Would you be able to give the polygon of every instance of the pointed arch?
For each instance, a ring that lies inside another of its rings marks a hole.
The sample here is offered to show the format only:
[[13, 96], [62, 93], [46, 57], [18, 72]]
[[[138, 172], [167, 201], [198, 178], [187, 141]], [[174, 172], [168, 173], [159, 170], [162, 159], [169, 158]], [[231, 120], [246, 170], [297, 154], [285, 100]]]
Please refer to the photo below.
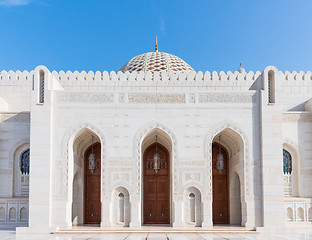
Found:
[[[212, 169], [210, 164], [208, 164], [212, 162], [212, 144], [214, 139], [218, 134], [227, 129], [231, 130], [239, 136], [242, 142], [243, 149], [243, 156], [244, 154], [243, 160], [244, 176], [240, 176], [242, 179], [242, 177], [246, 179], [246, 181], [244, 181], [244, 186], [242, 190], [244, 191], [244, 196], [250, 194], [249, 183], [250, 175], [249, 171], [248, 166], [250, 166], [249, 157], [248, 152], [249, 154], [249, 145], [247, 136], [241, 128], [235, 123], [229, 120], [227, 120], [218, 124], [210, 130], [206, 136], [204, 143], [204, 153], [208, 168], [208, 172], [211, 176], [212, 172]], [[212, 184], [208, 183], [208, 186], [210, 186], [209, 191], [210, 196], [212, 192]]]
[[[65, 185], [64, 192], [68, 192], [69, 181], [68, 178], [68, 165], [70, 160], [69, 157], [69, 150], [72, 145], [79, 134], [79, 133], [85, 129], [87, 129], [97, 135], [99, 138], [101, 146], [101, 162], [102, 170], [104, 170], [106, 169], [106, 166], [104, 166], [104, 159], [106, 159], [106, 145], [104, 133], [101, 131], [96, 127], [89, 123], [82, 123], [72, 128], [65, 133], [63, 140], [63, 152], [65, 167], [64, 165]], [[102, 172], [102, 182], [104, 177], [103, 171]], [[102, 190], [104, 190], [104, 186], [102, 184]]]
[[[205, 157], [207, 165], [208, 178], [207, 182], [208, 188], [208, 194], [212, 197], [212, 190], [213, 186], [212, 179], [212, 155], [213, 143], [219, 135], [223, 136], [221, 143], [227, 150], [229, 155], [229, 180], [233, 180], [232, 176], [235, 168], [240, 180], [241, 210], [241, 214], [242, 218], [241, 225], [245, 226], [249, 224], [254, 221], [252, 213], [248, 209], [250, 205], [248, 203], [248, 197], [250, 194], [252, 186], [251, 176], [253, 169], [249, 161], [249, 145], [248, 138], [245, 132], [240, 128], [238, 124], [229, 120], [225, 120], [214, 127], [209, 131], [205, 139], [204, 145], [205, 153]], [[233, 182], [229, 182], [229, 187], [235, 183]], [[231, 221], [231, 212], [229, 212], [230, 216]]]
[[[25, 175], [22, 174], [21, 169], [21, 160], [22, 154], [26, 151], [30, 149], [29, 138], [24, 138], [15, 143], [9, 152], [9, 156], [8, 160], [13, 158], [12, 166], [13, 170], [13, 196], [26, 196], [26, 198], [29, 194], [29, 175], [23, 174]], [[23, 192], [22, 190], [23, 187]]]
[[283, 148], [284, 149], [288, 152], [289, 152], [291, 156], [292, 163], [291, 186], [291, 196], [299, 197], [300, 195], [300, 179], [299, 175], [300, 167], [300, 155], [299, 153], [297, 144], [296, 144], [292, 141], [288, 139], [284, 139]]
[[16, 208], [15, 207], [11, 207], [9, 210], [9, 221], [11, 222], [15, 222], [17, 220], [16, 215]]
[[28, 216], [27, 209], [24, 207], [23, 206], [20, 210], [20, 219], [18, 219], [22, 222], [27, 222], [28, 220]]
[[[64, 157], [63, 166], [63, 170], [65, 178], [65, 183], [64, 188], [62, 193], [65, 199], [66, 197], [68, 204], [66, 205], [71, 206], [72, 204], [72, 198], [73, 190], [72, 186], [74, 178], [74, 145], [77, 139], [82, 135], [85, 130], [95, 135], [98, 139], [100, 143], [101, 149], [101, 201], [103, 201], [103, 194], [107, 188], [105, 188], [105, 178], [107, 174], [106, 162], [103, 160], [106, 159], [106, 146], [105, 137], [102, 131], [101, 131], [96, 127], [89, 123], [82, 123], [67, 131], [64, 136], [63, 141], [63, 159]], [[66, 210], [66, 221], [69, 227], [72, 225], [72, 209], [70, 206], [67, 212]]]
[[[12, 156], [14, 156], [15, 151], [20, 147], [25, 144], [28, 144], [29, 147], [30, 139], [28, 138], [24, 138], [22, 139], [21, 139], [14, 144], [10, 149], [9, 154], [7, 156], [8, 159], [12, 159]], [[12, 167], [13, 169], [14, 164], [13, 166], [13, 161], [11, 164], [10, 162], [10, 167]]]
[[[171, 158], [172, 162], [171, 169], [172, 172], [176, 172], [177, 162], [177, 138], [175, 133], [168, 127], [166, 125], [159, 122], [150, 122], [144, 126], [139, 130], [137, 132], [134, 138], [134, 143], [133, 150], [135, 161], [137, 179], [140, 184], [141, 182], [141, 159], [143, 154], [142, 149], [142, 144], [144, 140], [154, 129], [158, 129], [162, 131], [167, 134], [171, 141]], [[178, 190], [176, 183], [177, 183], [176, 175], [172, 175], [172, 179], [173, 193], [175, 194]], [[140, 193], [141, 186], [139, 183], [136, 190], [136, 194], [139, 195]], [[135, 192], [134, 188], [133, 191]]]
[[129, 182], [124, 181], [120, 182], [122, 181], [115, 181], [113, 185], [112, 185], [110, 189], [112, 189], [111, 192], [115, 191], [114, 190], [119, 188], [120, 187], [121, 187], [127, 190], [130, 196], [131, 194], [132, 196], [133, 186], [128, 183]]
[[[170, 223], [174, 222], [173, 221], [173, 205], [172, 207], [173, 200], [173, 196], [178, 192], [177, 181], [177, 176], [173, 173], [177, 172], [177, 160], [177, 139], [176, 135], [170, 128], [163, 124], [158, 122], [150, 122], [138, 130], [134, 138], [134, 144], [133, 148], [135, 161], [136, 173], [136, 178], [138, 182], [137, 188], [133, 190], [134, 194], [138, 196], [142, 204], [143, 198], [143, 183], [142, 185], [143, 177], [143, 154], [145, 149], [152, 143], [152, 139], [149, 137], [157, 133], [161, 136], [160, 140], [164, 142], [161, 142], [164, 146], [169, 151], [170, 171], [170, 182], [171, 180], [170, 189]], [[141, 215], [140, 222], [143, 223], [143, 211], [141, 208]]]
[[129, 226], [131, 219], [131, 209], [130, 196], [129, 189], [124, 186], [120, 185], [116, 187], [112, 190], [111, 197], [111, 205], [112, 203], [111, 212], [111, 221], [113, 225], [122, 225], [125, 227], [129, 227]]
[[184, 214], [183, 219], [184, 217], [184, 223], [187, 224], [194, 224], [195, 227], [199, 227], [202, 226], [203, 218], [202, 197], [202, 193], [200, 189], [193, 185], [188, 185], [183, 194], [183, 197], [184, 201], [183, 205], [184, 211], [183, 209]]

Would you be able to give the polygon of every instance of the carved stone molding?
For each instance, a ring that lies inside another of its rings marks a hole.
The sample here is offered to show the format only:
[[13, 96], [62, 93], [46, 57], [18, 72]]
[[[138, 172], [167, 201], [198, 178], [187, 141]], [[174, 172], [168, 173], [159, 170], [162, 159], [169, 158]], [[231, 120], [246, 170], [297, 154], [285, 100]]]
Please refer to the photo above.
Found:
[[244, 192], [245, 190], [246, 195], [250, 195], [250, 188], [249, 184], [253, 181], [249, 180], [252, 179], [250, 175], [252, 170], [247, 166], [250, 166], [249, 153], [249, 144], [247, 136], [237, 125], [229, 121], [224, 121], [210, 130], [206, 138], [205, 139], [204, 145], [205, 153], [205, 158], [207, 159], [208, 167], [209, 178], [208, 182], [209, 188], [209, 195], [212, 195], [212, 148], [213, 138], [219, 133], [228, 128], [233, 130], [234, 131], [242, 138], [244, 146], [244, 156], [243, 161], [244, 167], [243, 186], [245, 187]]
[[114, 94], [112, 93], [84, 93], [76, 92], [72, 92], [70, 93], [58, 93], [58, 94], [57, 98], [58, 102], [65, 102], [84, 103], [113, 103], [114, 101]]
[[254, 93], [250, 94], [251, 93], [200, 93], [199, 96], [199, 102], [202, 103], [216, 102], [225, 103], [248, 103], [255, 102], [255, 97]]
[[91, 125], [87, 123], [83, 123], [69, 130], [65, 135], [63, 142], [63, 157], [64, 159], [63, 164], [64, 184], [62, 193], [63, 197], [66, 197], [66, 193], [68, 193], [69, 183], [69, 161], [72, 161], [69, 157], [69, 153], [72, 141], [82, 129], [86, 128], [95, 133], [99, 138], [101, 142], [101, 170], [102, 168], [101, 176], [101, 180], [102, 192], [105, 193], [105, 185], [108, 184], [105, 180], [107, 173], [106, 161], [103, 160], [106, 158], [104, 155], [106, 153], [105, 148], [105, 140], [103, 133], [98, 129]]
[[184, 186], [186, 184], [184, 183], [191, 182], [196, 182], [201, 184], [202, 186], [202, 172], [198, 171], [193, 171], [195, 170], [189, 171], [186, 170], [182, 172], [182, 182]]
[[172, 172], [171, 176], [173, 179], [173, 193], [176, 194], [178, 188], [177, 185], [178, 178], [177, 177], [178, 172], [177, 169], [178, 168], [177, 161], [177, 139], [173, 133], [173, 132], [168, 129], [167, 127], [162, 124], [155, 122], [149, 124], [143, 128], [139, 131], [137, 133], [134, 140], [135, 165], [135, 169], [137, 185], [136, 194], [140, 195], [139, 194], [141, 189], [141, 167], [143, 154], [142, 152], [141, 145], [146, 136], [154, 129], [157, 128], [163, 131], [171, 138], [172, 150], [172, 166], [171, 170]]
[[128, 99], [129, 101], [129, 103], [185, 103], [185, 95], [183, 94], [178, 94], [160, 93], [129, 93]]
[[11, 114], [1, 114], [0, 117], [0, 122], [21, 122], [30, 123], [30, 113], [11, 113], [13, 114], [9, 113]]

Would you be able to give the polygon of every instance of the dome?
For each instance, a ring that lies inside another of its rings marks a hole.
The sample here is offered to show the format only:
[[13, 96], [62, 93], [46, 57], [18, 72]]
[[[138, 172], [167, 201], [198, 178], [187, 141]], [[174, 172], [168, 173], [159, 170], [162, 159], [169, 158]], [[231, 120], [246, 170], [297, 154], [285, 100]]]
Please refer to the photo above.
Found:
[[194, 69], [184, 61], [180, 58], [171, 54], [163, 52], [149, 52], [137, 56], [133, 58], [124, 65], [119, 71], [125, 72], [128, 71], [130, 72], [135, 71], [151, 71], [152, 73], [156, 72], [165, 71], [175, 71], [179, 72], [188, 71], [194, 71]]

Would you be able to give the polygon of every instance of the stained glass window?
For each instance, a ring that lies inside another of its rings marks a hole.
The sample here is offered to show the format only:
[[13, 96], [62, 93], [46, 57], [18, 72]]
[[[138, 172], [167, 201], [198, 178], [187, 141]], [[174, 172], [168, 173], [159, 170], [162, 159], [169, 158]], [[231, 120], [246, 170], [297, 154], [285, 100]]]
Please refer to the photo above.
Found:
[[29, 160], [30, 151], [29, 149], [27, 150], [22, 154], [21, 159], [21, 173], [24, 174], [29, 174], [30, 169]]
[[283, 170], [284, 174], [291, 174], [292, 170], [292, 158], [290, 153], [284, 149], [283, 150]]

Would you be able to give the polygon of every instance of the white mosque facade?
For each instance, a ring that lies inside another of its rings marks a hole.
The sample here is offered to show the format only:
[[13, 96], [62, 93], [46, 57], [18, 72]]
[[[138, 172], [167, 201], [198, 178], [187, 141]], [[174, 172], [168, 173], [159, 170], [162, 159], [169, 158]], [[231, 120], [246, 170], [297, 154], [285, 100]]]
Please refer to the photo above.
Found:
[[234, 72], [195, 72], [192, 67], [176, 56], [161, 52], [149, 52], [133, 58], [117, 72], [52, 72], [43, 65], [30, 72], [1, 71], [0, 76], [1, 139], [0, 147], [0, 226], [17, 226], [24, 231], [53, 231], [60, 227], [93, 224], [103, 227], [119, 227], [136, 228], [147, 225], [208, 229], [220, 224], [238, 225], [250, 228], [282, 228], [286, 226], [308, 225], [312, 223], [312, 90], [312, 72], [282, 72], [273, 66], [268, 66], [261, 72], [247, 72], [242, 68]]

